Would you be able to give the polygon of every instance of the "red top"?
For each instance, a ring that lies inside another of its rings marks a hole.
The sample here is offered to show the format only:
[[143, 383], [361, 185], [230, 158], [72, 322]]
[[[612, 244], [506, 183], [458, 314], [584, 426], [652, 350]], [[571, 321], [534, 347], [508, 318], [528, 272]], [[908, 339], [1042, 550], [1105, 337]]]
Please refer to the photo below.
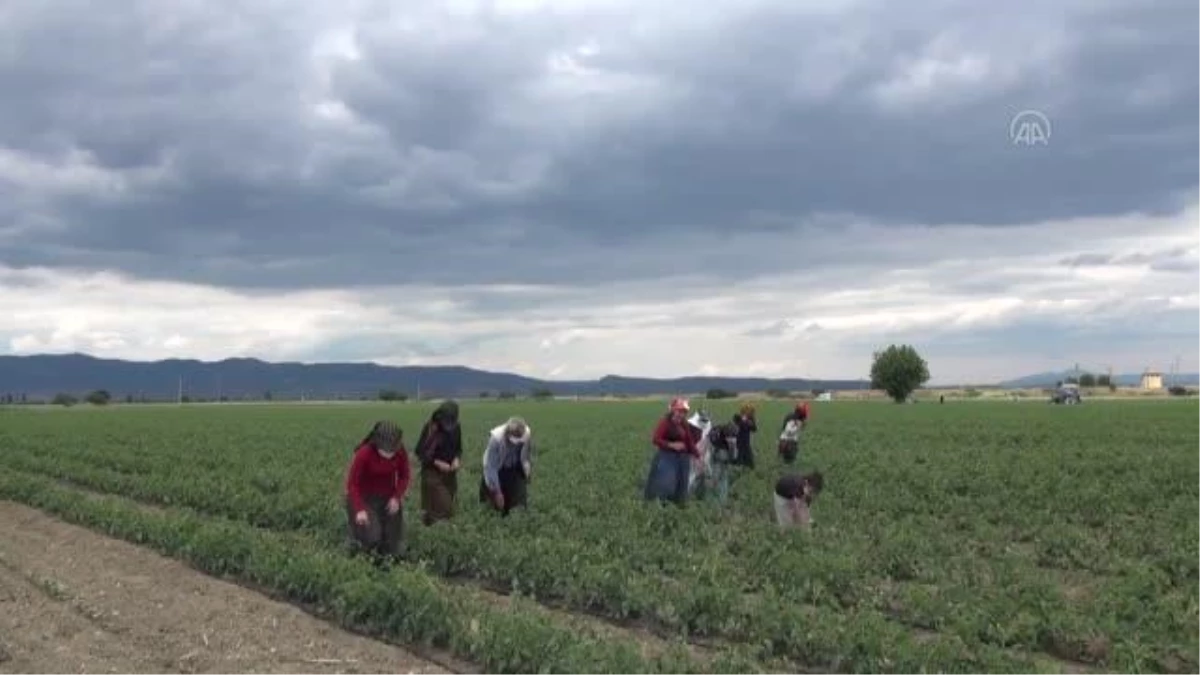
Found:
[[368, 496], [402, 499], [410, 483], [411, 473], [406, 449], [402, 445], [391, 458], [384, 458], [371, 444], [363, 444], [355, 451], [346, 479], [346, 492], [355, 511], [366, 510], [364, 498]]
[[[668, 416], [664, 416], [655, 427], [652, 438], [652, 443], [661, 450], [671, 452], [684, 452], [699, 456], [699, 451], [685, 421], [675, 422]], [[669, 442], [682, 442], [685, 446], [684, 451], [678, 451], [668, 447]]]

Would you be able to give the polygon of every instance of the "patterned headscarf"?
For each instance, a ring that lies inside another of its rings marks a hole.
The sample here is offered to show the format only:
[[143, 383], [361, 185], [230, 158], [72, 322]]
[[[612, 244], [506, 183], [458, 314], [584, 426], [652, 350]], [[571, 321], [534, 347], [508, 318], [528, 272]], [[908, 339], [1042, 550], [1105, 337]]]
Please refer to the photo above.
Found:
[[390, 421], [382, 420], [376, 423], [369, 436], [369, 442], [376, 450], [385, 456], [391, 456], [399, 449], [402, 439], [402, 431], [399, 426]]

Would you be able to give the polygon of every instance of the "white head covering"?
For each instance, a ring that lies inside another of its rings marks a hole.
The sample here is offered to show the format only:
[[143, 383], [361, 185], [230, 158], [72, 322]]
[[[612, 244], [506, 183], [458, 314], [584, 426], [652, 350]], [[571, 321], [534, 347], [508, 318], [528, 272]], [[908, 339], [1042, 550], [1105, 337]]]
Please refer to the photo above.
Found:
[[[506, 440], [511, 443], [521, 443], [528, 442], [531, 437], [531, 428], [522, 417], [509, 417], [507, 422], [492, 429], [491, 435], [499, 440]], [[514, 426], [518, 426], [523, 429], [523, 433], [519, 436], [512, 435], [511, 431]]]

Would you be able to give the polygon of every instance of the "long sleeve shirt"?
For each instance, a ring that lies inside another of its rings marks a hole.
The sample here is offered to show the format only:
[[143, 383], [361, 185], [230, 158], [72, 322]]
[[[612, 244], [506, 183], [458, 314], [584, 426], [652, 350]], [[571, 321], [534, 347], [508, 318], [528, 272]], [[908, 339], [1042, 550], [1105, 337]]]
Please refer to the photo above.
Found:
[[757, 431], [756, 419], [751, 416], [738, 414], [734, 416], [733, 420], [737, 427], [737, 443], [740, 448], [749, 448], [751, 444], [751, 435]]
[[[661, 450], [669, 452], [683, 452], [694, 455], [699, 455], [699, 451], [685, 421], [676, 422], [669, 417], [663, 417], [656, 426], [652, 435], [652, 442], [654, 446]], [[679, 442], [684, 444], [684, 449], [676, 450], [668, 446], [673, 442]]]
[[492, 430], [483, 457], [484, 481], [490, 491], [495, 492], [500, 490], [499, 474], [502, 469], [519, 467], [528, 475], [533, 459], [533, 447], [532, 432], [528, 428], [524, 437], [519, 442], [514, 442], [505, 435], [506, 424]]
[[807, 410], [803, 409], [797, 409], [788, 414], [784, 419], [781, 428], [781, 434], [786, 433], [793, 422], [796, 429], [802, 432], [809, 417]]
[[430, 467], [435, 460], [444, 462], [448, 464], [461, 457], [462, 449], [461, 426], [456, 426], [453, 430], [448, 432], [440, 427], [437, 422], [430, 420], [424, 425], [416, 446], [416, 455], [422, 467]]
[[391, 458], [383, 457], [371, 444], [363, 444], [355, 452], [348, 471], [346, 481], [346, 493], [355, 511], [366, 510], [366, 497], [377, 497], [403, 499], [411, 480], [411, 472], [407, 452], [403, 445]]

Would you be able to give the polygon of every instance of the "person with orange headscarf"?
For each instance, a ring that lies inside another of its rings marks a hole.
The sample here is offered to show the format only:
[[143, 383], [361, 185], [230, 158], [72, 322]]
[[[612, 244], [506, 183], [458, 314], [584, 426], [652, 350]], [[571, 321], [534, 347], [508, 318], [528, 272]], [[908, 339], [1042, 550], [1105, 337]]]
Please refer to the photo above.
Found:
[[794, 409], [784, 420], [779, 439], [778, 450], [784, 464], [794, 464], [799, 456], [799, 447], [801, 434], [805, 429], [810, 416], [809, 406], [808, 402], [798, 402]]

